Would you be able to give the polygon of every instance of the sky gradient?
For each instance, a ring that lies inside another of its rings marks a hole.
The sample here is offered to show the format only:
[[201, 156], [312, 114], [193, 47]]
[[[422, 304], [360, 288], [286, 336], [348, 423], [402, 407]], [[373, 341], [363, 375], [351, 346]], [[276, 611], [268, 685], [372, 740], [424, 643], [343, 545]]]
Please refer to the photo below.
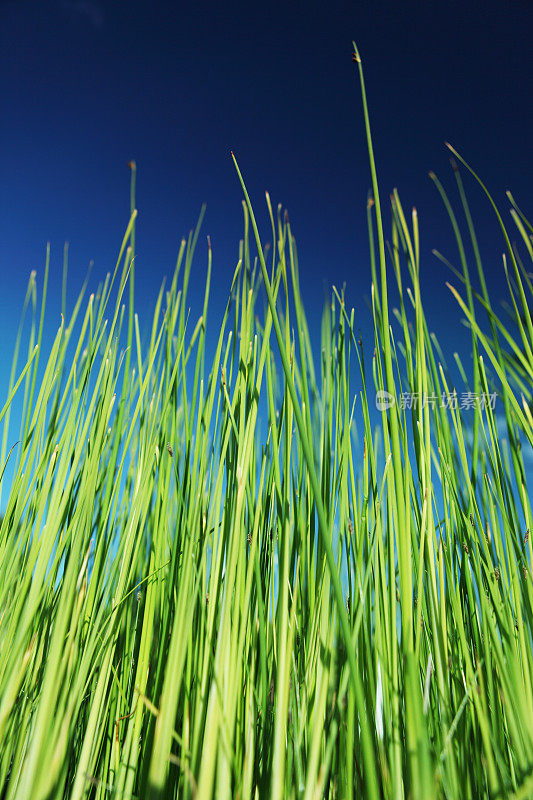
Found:
[[[194, 226], [202, 201], [207, 205], [190, 299], [194, 317], [200, 314], [209, 233], [213, 248], [213, 337], [226, 299], [242, 233], [241, 192], [229, 153], [234, 150], [263, 230], [268, 231], [264, 192], [288, 209], [299, 250], [304, 299], [311, 321], [319, 312], [328, 287], [346, 282], [348, 303], [355, 306], [361, 328], [367, 331], [369, 318], [364, 301], [370, 286], [365, 208], [370, 179], [358, 78], [350, 57], [354, 38], [363, 58], [382, 200], [397, 186], [406, 209], [417, 205], [422, 235], [422, 289], [429, 318], [448, 351], [469, 343], [455, 302], [443, 285], [451, 275], [430, 253], [435, 246], [457, 262], [447, 217], [427, 173], [432, 169], [453, 192], [453, 179], [443, 141], [449, 140], [477, 170], [504, 209], [506, 189], [511, 188], [519, 204], [532, 215], [531, 94], [533, 71], [529, 46], [533, 9], [531, 0], [431, 3], [425, 2], [305, 3], [235, 3], [97, 2], [93, 0], [20, 0], [0, 3], [0, 92], [2, 99], [0, 134], [0, 214], [2, 233], [0, 260], [0, 311], [2, 318], [0, 386], [5, 393], [11, 351], [29, 272], [36, 268], [42, 284], [45, 243], [51, 241], [50, 312], [47, 318], [52, 335], [59, 325], [62, 250], [65, 239], [70, 243], [69, 298], [80, 288], [89, 260], [94, 260], [92, 288], [113, 268], [129, 211], [129, 159], [138, 162], [136, 302], [145, 329], [163, 276], [172, 273], [181, 237]], [[501, 235], [480, 189], [464, 176], [493, 297], [505, 297]]]

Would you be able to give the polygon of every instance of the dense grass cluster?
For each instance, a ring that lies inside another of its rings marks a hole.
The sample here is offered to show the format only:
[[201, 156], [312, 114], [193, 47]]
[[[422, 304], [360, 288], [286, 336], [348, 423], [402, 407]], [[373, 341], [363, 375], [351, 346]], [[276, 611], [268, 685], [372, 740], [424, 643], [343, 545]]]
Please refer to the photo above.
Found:
[[[214, 358], [205, 363], [211, 265], [209, 254], [204, 306], [198, 322], [189, 318], [187, 296], [199, 226], [182, 244], [174, 277], [157, 301], [149, 340], [144, 345], [133, 306], [135, 215], [133, 211], [113, 274], [84, 305], [85, 286], [68, 318], [66, 310], [47, 360], [41, 352], [47, 277], [39, 316], [34, 313], [26, 365], [18, 366], [19, 336], [7, 404], [0, 413], [3, 429], [1, 470], [10, 457], [15, 469], [9, 487], [3, 477], [5, 511], [0, 530], [0, 796], [9, 800], [56, 798], [379, 798], [526, 798], [533, 795], [533, 595], [529, 503], [521, 442], [533, 444], [531, 276], [520, 257], [532, 260], [531, 228], [510, 197], [514, 234], [503, 228], [512, 319], [503, 319], [490, 302], [460, 172], [454, 171], [469, 242], [464, 242], [452, 206], [435, 177], [456, 234], [460, 262], [454, 292], [471, 328], [472, 364], [458, 364], [465, 385], [456, 386], [436, 339], [430, 334], [420, 294], [418, 216], [406, 218], [397, 194], [392, 195], [388, 253], [383, 226], [358, 52], [373, 183], [368, 209], [375, 350], [369, 364], [341, 292], [334, 291], [322, 317], [320, 359], [315, 361], [301, 297], [296, 247], [287, 218], [269, 208], [273, 245], [263, 249], [244, 182], [244, 235]], [[499, 423], [490, 405], [467, 410], [428, 403], [404, 410], [398, 401], [403, 391], [439, 397], [455, 390], [498, 395]], [[23, 396], [19, 443], [8, 429], [11, 401], [17, 392]], [[375, 416], [376, 391], [387, 390], [397, 403]], [[394, 281], [401, 301], [393, 312], [387, 297]], [[478, 293], [473, 288], [466, 250], [472, 249]], [[364, 451], [357, 450], [353, 420], [364, 432]], [[32, 275], [26, 301], [35, 307], [36, 285]]]

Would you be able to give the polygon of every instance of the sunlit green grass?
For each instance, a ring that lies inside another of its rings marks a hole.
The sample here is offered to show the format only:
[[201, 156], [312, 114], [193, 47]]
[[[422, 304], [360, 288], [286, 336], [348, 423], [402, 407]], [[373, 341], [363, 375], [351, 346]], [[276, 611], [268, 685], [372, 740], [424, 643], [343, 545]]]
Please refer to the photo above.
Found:
[[[460, 172], [456, 168], [457, 202], [450, 200], [434, 175], [458, 243], [451, 289], [471, 328], [472, 363], [456, 365], [465, 382], [457, 386], [425, 316], [420, 281], [418, 217], [406, 215], [395, 192], [385, 233], [372, 148], [361, 63], [356, 49], [354, 59], [360, 75], [373, 184], [368, 206], [371, 291], [375, 341], [363, 348], [343, 291], [334, 288], [321, 320], [321, 351], [314, 353], [301, 297], [297, 253], [288, 219], [267, 204], [274, 246], [265, 250], [242, 177], [244, 234], [214, 357], [206, 359], [206, 327], [209, 323], [211, 254], [209, 250], [203, 310], [197, 319], [189, 312], [188, 281], [203, 268], [192, 263], [201, 223], [182, 246], [170, 287], [161, 289], [147, 338], [133, 308], [135, 164], [132, 168], [132, 214], [113, 274], [87, 299], [85, 285], [69, 315], [63, 290], [63, 319], [49, 353], [42, 349], [48, 261], [38, 310], [35, 275], [31, 275], [25, 307], [34, 310], [28, 340], [19, 333], [3, 423], [1, 462], [4, 514], [0, 530], [0, 797], [5, 798], [320, 798], [533, 797], [533, 609], [529, 499], [522, 447], [533, 445], [532, 229], [511, 196], [511, 231], [493, 206], [507, 244], [502, 268], [508, 277], [510, 317], [491, 304]], [[498, 406], [466, 410], [429, 403], [406, 411], [399, 401], [403, 391], [440, 398], [453, 392], [498, 393]], [[397, 402], [376, 415], [377, 391], [387, 390]], [[14, 394], [23, 399], [21, 419], [9, 418]], [[364, 448], [357, 447], [354, 425], [364, 433]], [[393, 288], [400, 306], [388, 305]]]

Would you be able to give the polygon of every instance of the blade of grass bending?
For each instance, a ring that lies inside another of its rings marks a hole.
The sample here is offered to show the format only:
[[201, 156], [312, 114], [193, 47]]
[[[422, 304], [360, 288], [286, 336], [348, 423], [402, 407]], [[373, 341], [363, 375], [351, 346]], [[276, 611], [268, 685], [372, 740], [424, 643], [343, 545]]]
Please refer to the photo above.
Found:
[[329, 569], [336, 603], [349, 660], [350, 670], [360, 718], [365, 768], [365, 782], [370, 800], [377, 800], [379, 795], [373, 745], [370, 733], [368, 718], [365, 712], [361, 680], [355, 658], [355, 653], [348, 619], [342, 593], [342, 589], [332, 548], [330, 527], [322, 501], [320, 486], [318, 482], [312, 451], [301, 412], [280, 326], [268, 275], [258, 230], [250, 199], [242, 176], [233, 152], [232, 157], [245, 198], [253, 228], [265, 287], [272, 316], [276, 337], [289, 392], [291, 397], [298, 430], [314, 496], [319, 524], [319, 530]]

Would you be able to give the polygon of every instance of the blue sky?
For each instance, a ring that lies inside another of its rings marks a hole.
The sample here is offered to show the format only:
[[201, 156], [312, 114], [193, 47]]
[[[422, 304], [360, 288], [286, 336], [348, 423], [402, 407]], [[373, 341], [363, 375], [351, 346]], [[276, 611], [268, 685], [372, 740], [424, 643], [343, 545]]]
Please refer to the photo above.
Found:
[[[206, 234], [213, 243], [213, 338], [235, 266], [242, 228], [241, 193], [229, 153], [235, 151], [259, 218], [267, 231], [264, 191], [288, 208], [299, 251], [304, 298], [311, 321], [319, 314], [327, 286], [347, 284], [348, 302], [356, 307], [361, 328], [368, 331], [369, 316], [364, 301], [370, 285], [365, 210], [370, 179], [358, 82], [351, 58], [351, 40], [356, 39], [364, 62], [379, 178], [384, 199], [396, 185], [406, 208], [417, 205], [422, 233], [422, 279], [426, 311], [446, 350], [468, 348], [468, 334], [459, 323], [460, 313], [444, 285], [450, 274], [430, 254], [434, 246], [457, 260], [447, 219], [427, 172], [432, 168], [452, 191], [454, 183], [443, 142], [448, 139], [480, 173], [503, 207], [508, 187], [527, 213], [531, 208], [530, 92], [532, 69], [529, 47], [533, 5], [529, 0], [496, 0], [437, 3], [428, 2], [282, 3], [234, 3], [98, 2], [94, 0], [3, 1], [0, 5], [0, 175], [0, 312], [2, 316], [0, 387], [7, 387], [8, 364], [29, 272], [36, 268], [41, 286], [46, 240], [51, 241], [50, 311], [46, 320], [52, 335], [59, 325], [62, 243], [70, 241], [70, 298], [80, 286], [90, 260], [94, 261], [92, 288], [112, 269], [129, 213], [129, 159], [138, 165], [137, 308], [145, 328], [163, 276], [171, 274], [181, 238], [194, 225], [202, 202], [208, 202], [191, 294], [192, 311], [199, 315], [207, 253]], [[502, 240], [487, 203], [472, 180], [466, 180], [493, 297], [506, 296], [501, 262]]]

